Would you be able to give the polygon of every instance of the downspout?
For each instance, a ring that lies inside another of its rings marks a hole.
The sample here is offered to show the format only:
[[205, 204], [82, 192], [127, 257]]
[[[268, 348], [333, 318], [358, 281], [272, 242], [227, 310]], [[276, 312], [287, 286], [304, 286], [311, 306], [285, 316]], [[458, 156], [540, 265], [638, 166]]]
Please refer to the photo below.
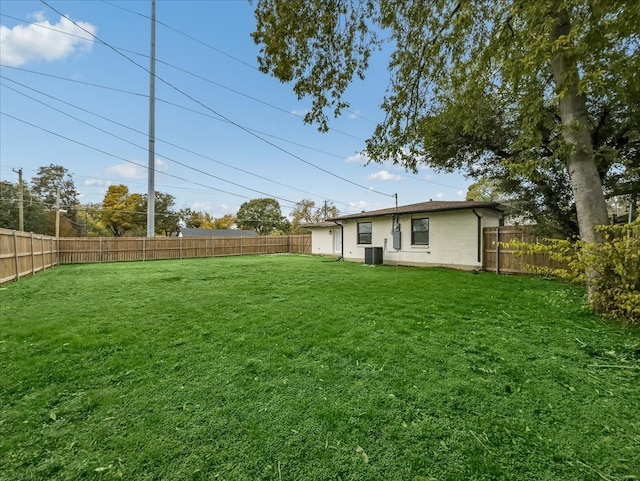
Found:
[[477, 261], [482, 267], [482, 216], [474, 209], [471, 211], [476, 215], [477, 219]]

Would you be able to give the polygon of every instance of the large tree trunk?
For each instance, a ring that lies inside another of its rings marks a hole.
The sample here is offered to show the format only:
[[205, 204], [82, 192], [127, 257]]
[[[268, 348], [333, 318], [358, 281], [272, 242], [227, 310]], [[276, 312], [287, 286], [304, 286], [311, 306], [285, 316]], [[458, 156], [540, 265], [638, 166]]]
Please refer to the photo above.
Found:
[[[601, 182], [594, 155], [585, 96], [578, 91], [579, 76], [577, 63], [565, 53], [563, 46], [559, 46], [552, 57], [551, 64], [554, 79], [559, 91], [559, 109], [563, 128], [562, 132], [563, 138], [570, 150], [567, 161], [567, 167], [576, 206], [580, 236], [582, 240], [591, 243], [602, 243], [602, 238], [593, 226], [606, 224], [608, 220], [607, 210]], [[556, 42], [571, 31], [570, 20], [567, 11], [559, 11], [556, 16], [557, 20], [551, 35], [551, 41]], [[594, 272], [587, 272], [587, 287], [592, 308], [597, 311], [601, 310], [593, 299], [593, 286]]]

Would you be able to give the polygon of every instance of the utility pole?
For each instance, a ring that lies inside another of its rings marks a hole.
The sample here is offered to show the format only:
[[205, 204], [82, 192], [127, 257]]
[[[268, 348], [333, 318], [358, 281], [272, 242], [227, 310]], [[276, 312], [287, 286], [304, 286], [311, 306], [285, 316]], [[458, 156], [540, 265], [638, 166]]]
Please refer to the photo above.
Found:
[[13, 169], [14, 172], [18, 173], [19, 178], [18, 187], [18, 197], [19, 219], [19, 231], [24, 232], [24, 218], [23, 195], [23, 178], [22, 180], [23, 169], [21, 168], [17, 170]]
[[148, 191], [147, 214], [147, 237], [154, 237], [155, 229], [155, 188], [154, 184], [155, 164], [155, 37], [156, 7], [155, 0], [152, 0], [151, 27], [151, 44], [150, 67], [150, 82], [149, 105], [149, 128], [148, 151]]
[[55, 210], [56, 214], [55, 225], [55, 237], [57, 238], [59, 237], [60, 217], [60, 191], [59, 187], [57, 187], [56, 192], [56, 199]]

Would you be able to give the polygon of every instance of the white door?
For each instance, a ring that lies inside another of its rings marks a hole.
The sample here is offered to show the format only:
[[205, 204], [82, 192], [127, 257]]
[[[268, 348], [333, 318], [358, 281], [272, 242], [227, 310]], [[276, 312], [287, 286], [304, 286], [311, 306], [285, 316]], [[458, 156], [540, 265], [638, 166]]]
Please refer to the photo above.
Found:
[[336, 228], [333, 233], [334, 237], [334, 253], [337, 254], [341, 254], [342, 250], [342, 229], [338, 228]]

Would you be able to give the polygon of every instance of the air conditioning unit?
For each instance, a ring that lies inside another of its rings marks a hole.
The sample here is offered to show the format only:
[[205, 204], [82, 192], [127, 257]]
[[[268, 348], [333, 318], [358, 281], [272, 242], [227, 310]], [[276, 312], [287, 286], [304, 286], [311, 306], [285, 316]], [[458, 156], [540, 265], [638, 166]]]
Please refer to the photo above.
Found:
[[379, 265], [383, 264], [383, 247], [365, 247], [365, 254], [364, 263], [371, 265]]

